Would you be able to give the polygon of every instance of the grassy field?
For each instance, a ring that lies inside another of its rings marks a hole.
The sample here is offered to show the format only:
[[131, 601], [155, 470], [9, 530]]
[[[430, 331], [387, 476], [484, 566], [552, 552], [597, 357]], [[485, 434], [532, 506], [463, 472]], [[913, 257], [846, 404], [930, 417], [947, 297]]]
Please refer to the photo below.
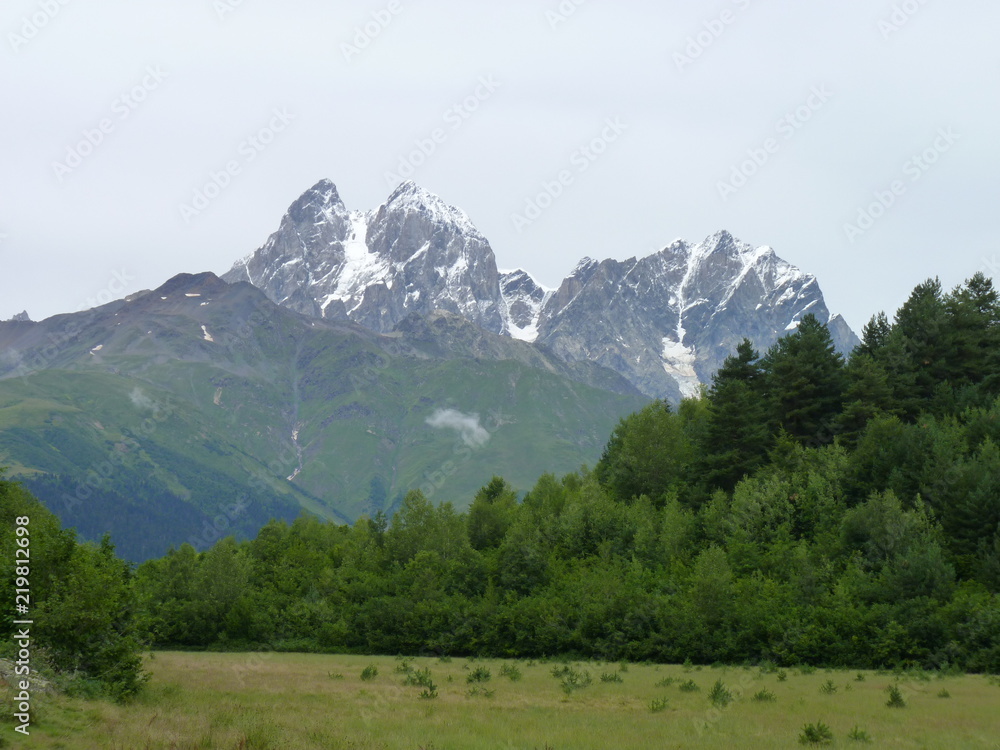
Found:
[[[148, 663], [153, 677], [146, 695], [129, 707], [62, 697], [39, 697], [37, 715], [29, 741], [12, 731], [8, 696], [4, 695], [2, 747], [139, 750], [147, 748], [266, 750], [272, 748], [439, 750], [485, 748], [556, 750], [682, 748], [795, 748], [806, 724], [826, 724], [833, 736], [832, 743], [815, 747], [848, 747], [1000, 750], [1000, 680], [979, 676], [911, 675], [907, 678], [882, 673], [785, 670], [456, 659], [452, 660], [284, 654], [214, 654], [156, 653]], [[906, 707], [886, 707], [890, 685], [898, 685]], [[716, 704], [710, 698], [718, 681], [730, 694], [730, 701], [716, 689]], [[369, 664], [378, 675], [361, 678]]]

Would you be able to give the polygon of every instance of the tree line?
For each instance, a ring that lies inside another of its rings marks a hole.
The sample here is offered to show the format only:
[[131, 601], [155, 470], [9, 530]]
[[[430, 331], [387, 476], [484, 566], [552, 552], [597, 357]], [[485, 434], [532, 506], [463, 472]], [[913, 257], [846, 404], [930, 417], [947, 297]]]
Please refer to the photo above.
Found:
[[566, 654], [607, 659], [804, 664], [863, 668], [909, 666], [1000, 672], [1000, 298], [981, 273], [948, 293], [934, 279], [919, 285], [892, 319], [879, 313], [864, 328], [862, 342], [847, 360], [836, 352], [825, 324], [811, 315], [763, 354], [744, 340], [700, 395], [675, 407], [657, 401], [620, 421], [596, 466], [559, 477], [545, 474], [523, 497], [499, 476], [480, 490], [465, 513], [411, 490], [392, 519], [380, 514], [343, 527], [310, 517], [267, 523], [251, 541], [226, 538], [202, 553], [187, 544], [130, 572], [115, 567], [107, 547], [77, 546], [91, 565], [119, 571], [120, 586], [103, 591], [94, 608], [117, 595], [120, 632], [159, 648], [339, 651], [390, 654], [468, 654], [512, 657]]

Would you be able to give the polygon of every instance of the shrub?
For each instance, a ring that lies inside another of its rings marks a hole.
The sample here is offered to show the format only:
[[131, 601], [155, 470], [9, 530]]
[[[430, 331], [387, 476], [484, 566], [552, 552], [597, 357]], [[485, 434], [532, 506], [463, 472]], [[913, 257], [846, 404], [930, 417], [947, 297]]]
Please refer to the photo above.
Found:
[[697, 692], [701, 689], [693, 680], [689, 679], [679, 685], [679, 689], [683, 692]]
[[800, 744], [831, 744], [833, 740], [833, 735], [831, 729], [821, 721], [814, 724], [809, 724], [805, 725], [802, 732], [799, 737]]
[[665, 697], [652, 700], [649, 705], [649, 710], [653, 713], [661, 712], [667, 709], [670, 701]]
[[864, 674], [859, 672], [856, 676], [855, 679], [856, 682], [863, 682], [867, 679], [866, 678]]
[[609, 673], [602, 673], [600, 678], [602, 683], [623, 683], [623, 678], [619, 672], [611, 672]]
[[369, 664], [371, 665], [366, 666], [361, 673], [361, 679], [364, 681], [369, 681], [375, 679], [378, 674], [378, 668], [373, 664]]
[[403, 682], [404, 686], [424, 687], [434, 689], [435, 687], [428, 668], [419, 670], [415, 670], [408, 672]]
[[468, 676], [467, 674], [467, 683], [481, 683], [488, 682], [491, 678], [491, 671], [487, 668], [483, 666], [479, 666], [472, 670]]
[[906, 707], [906, 703], [904, 699], [901, 691], [897, 685], [891, 685], [885, 690], [890, 697], [885, 706], [892, 708], [902, 708]]
[[664, 688], [672, 686], [675, 682], [675, 678], [668, 677], [662, 679], [655, 684], [656, 687]]
[[475, 697], [480, 696], [486, 698], [492, 698], [495, 693], [495, 691], [479, 685], [476, 685], [468, 691], [467, 695], [470, 697]]
[[726, 707], [733, 699], [733, 695], [724, 685], [720, 678], [713, 686], [708, 696], [713, 705], [720, 707]]
[[820, 690], [823, 694], [830, 695], [835, 694], [838, 689], [832, 680], [827, 680], [822, 686]]
[[513, 682], [519, 681], [521, 679], [522, 675], [519, 669], [516, 665], [509, 665], [505, 664], [500, 668], [499, 675], [508, 677]]
[[588, 687], [592, 682], [591, 677], [589, 672], [569, 669], [562, 678], [561, 685], [562, 690], [568, 695], [572, 694], [575, 691]]
[[772, 703], [777, 701], [775, 694], [765, 689], [763, 689], [752, 696], [752, 701], [760, 703]]
[[407, 674], [411, 672], [412, 668], [411, 664], [408, 660], [402, 659], [396, 666], [394, 670], [397, 673]]
[[848, 733], [848, 737], [851, 741], [867, 743], [871, 743], [871, 738], [867, 732], [856, 726]]
[[946, 689], [942, 689], [937, 695], [937, 697], [942, 698], [949, 698], [951, 697], [949, 691]]
[[779, 682], [783, 682], [787, 680], [787, 672], [784, 670], [779, 670], [777, 673], [777, 678]]

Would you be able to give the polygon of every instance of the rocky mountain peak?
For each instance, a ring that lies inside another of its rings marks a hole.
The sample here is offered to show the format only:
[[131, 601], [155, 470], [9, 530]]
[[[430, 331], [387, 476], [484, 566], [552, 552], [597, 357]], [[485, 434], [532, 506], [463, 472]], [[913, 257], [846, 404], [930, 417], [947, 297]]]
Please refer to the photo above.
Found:
[[238, 263], [223, 277], [228, 281], [247, 280], [260, 288], [274, 301], [315, 317], [349, 319], [379, 332], [390, 331], [411, 312], [426, 314], [438, 308], [462, 315], [490, 332], [503, 333], [507, 330], [495, 259], [488, 243], [465, 213], [412, 182], [401, 183], [380, 207], [367, 213], [347, 211], [333, 183], [324, 179], [296, 200], [286, 214], [278, 231], [259, 249]]
[[556, 290], [545, 289], [524, 269], [499, 273], [491, 246], [465, 212], [410, 181], [400, 184], [376, 210], [365, 213], [347, 211], [333, 183], [323, 179], [291, 205], [278, 230], [262, 247], [234, 266], [224, 279], [250, 281], [278, 303], [315, 317], [348, 319], [381, 333], [392, 331], [410, 316], [448, 311], [488, 331], [543, 345], [569, 363], [596, 362], [622, 375], [647, 395], [675, 400], [695, 394], [744, 337], [750, 338], [759, 349], [766, 349], [810, 312], [828, 322], [840, 350], [849, 351], [858, 340], [842, 318], [830, 316], [815, 278], [778, 257], [772, 248], [749, 245], [723, 229], [695, 244], [679, 239], [652, 255], [624, 260], [583, 258]]

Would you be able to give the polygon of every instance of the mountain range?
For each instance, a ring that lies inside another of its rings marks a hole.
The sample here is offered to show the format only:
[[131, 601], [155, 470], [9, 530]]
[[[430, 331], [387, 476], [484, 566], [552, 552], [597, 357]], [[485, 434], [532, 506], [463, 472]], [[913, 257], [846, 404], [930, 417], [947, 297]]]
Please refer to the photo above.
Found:
[[466, 214], [412, 183], [403, 183], [380, 208], [366, 213], [347, 211], [333, 183], [323, 180], [292, 203], [275, 233], [221, 278], [209, 273], [177, 275], [161, 286], [97, 308], [34, 322], [25, 314], [0, 324], [0, 462], [86, 539], [109, 532], [124, 556], [138, 561], [187, 541], [203, 549], [225, 534], [252, 535], [271, 517], [292, 519], [303, 510], [340, 523], [395, 509], [409, 488], [463, 508], [495, 473], [524, 490], [544, 472], [564, 473], [596, 461], [618, 419], [657, 397], [675, 402], [698, 391], [744, 335], [765, 349], [810, 312], [827, 321], [840, 349], [849, 350], [857, 340], [841, 318], [829, 315], [816, 279], [777, 257], [770, 248], [754, 248], [721, 231], [695, 246], [679, 240], [644, 259], [581, 261], [557, 289], [545, 289], [525, 270], [499, 271], [490, 245]]
[[796, 326], [804, 314], [812, 313], [828, 324], [838, 349], [847, 354], [859, 341], [841, 316], [830, 315], [816, 278], [778, 257], [770, 247], [751, 247], [723, 230], [694, 245], [680, 239], [648, 257], [597, 261], [584, 257], [556, 290], [543, 287], [526, 270], [500, 271], [489, 242], [464, 212], [411, 182], [402, 183], [379, 208], [369, 212], [348, 211], [332, 181], [322, 180], [297, 199], [286, 212], [277, 231], [257, 250], [235, 264], [223, 278], [228, 281], [246, 281], [263, 290], [272, 301], [314, 318], [352, 321], [381, 334], [393, 331], [409, 314], [427, 315], [436, 310], [450, 311], [489, 332], [537, 344], [567, 362], [595, 362], [622, 375], [647, 396], [675, 401], [694, 395], [745, 336], [763, 350]]

